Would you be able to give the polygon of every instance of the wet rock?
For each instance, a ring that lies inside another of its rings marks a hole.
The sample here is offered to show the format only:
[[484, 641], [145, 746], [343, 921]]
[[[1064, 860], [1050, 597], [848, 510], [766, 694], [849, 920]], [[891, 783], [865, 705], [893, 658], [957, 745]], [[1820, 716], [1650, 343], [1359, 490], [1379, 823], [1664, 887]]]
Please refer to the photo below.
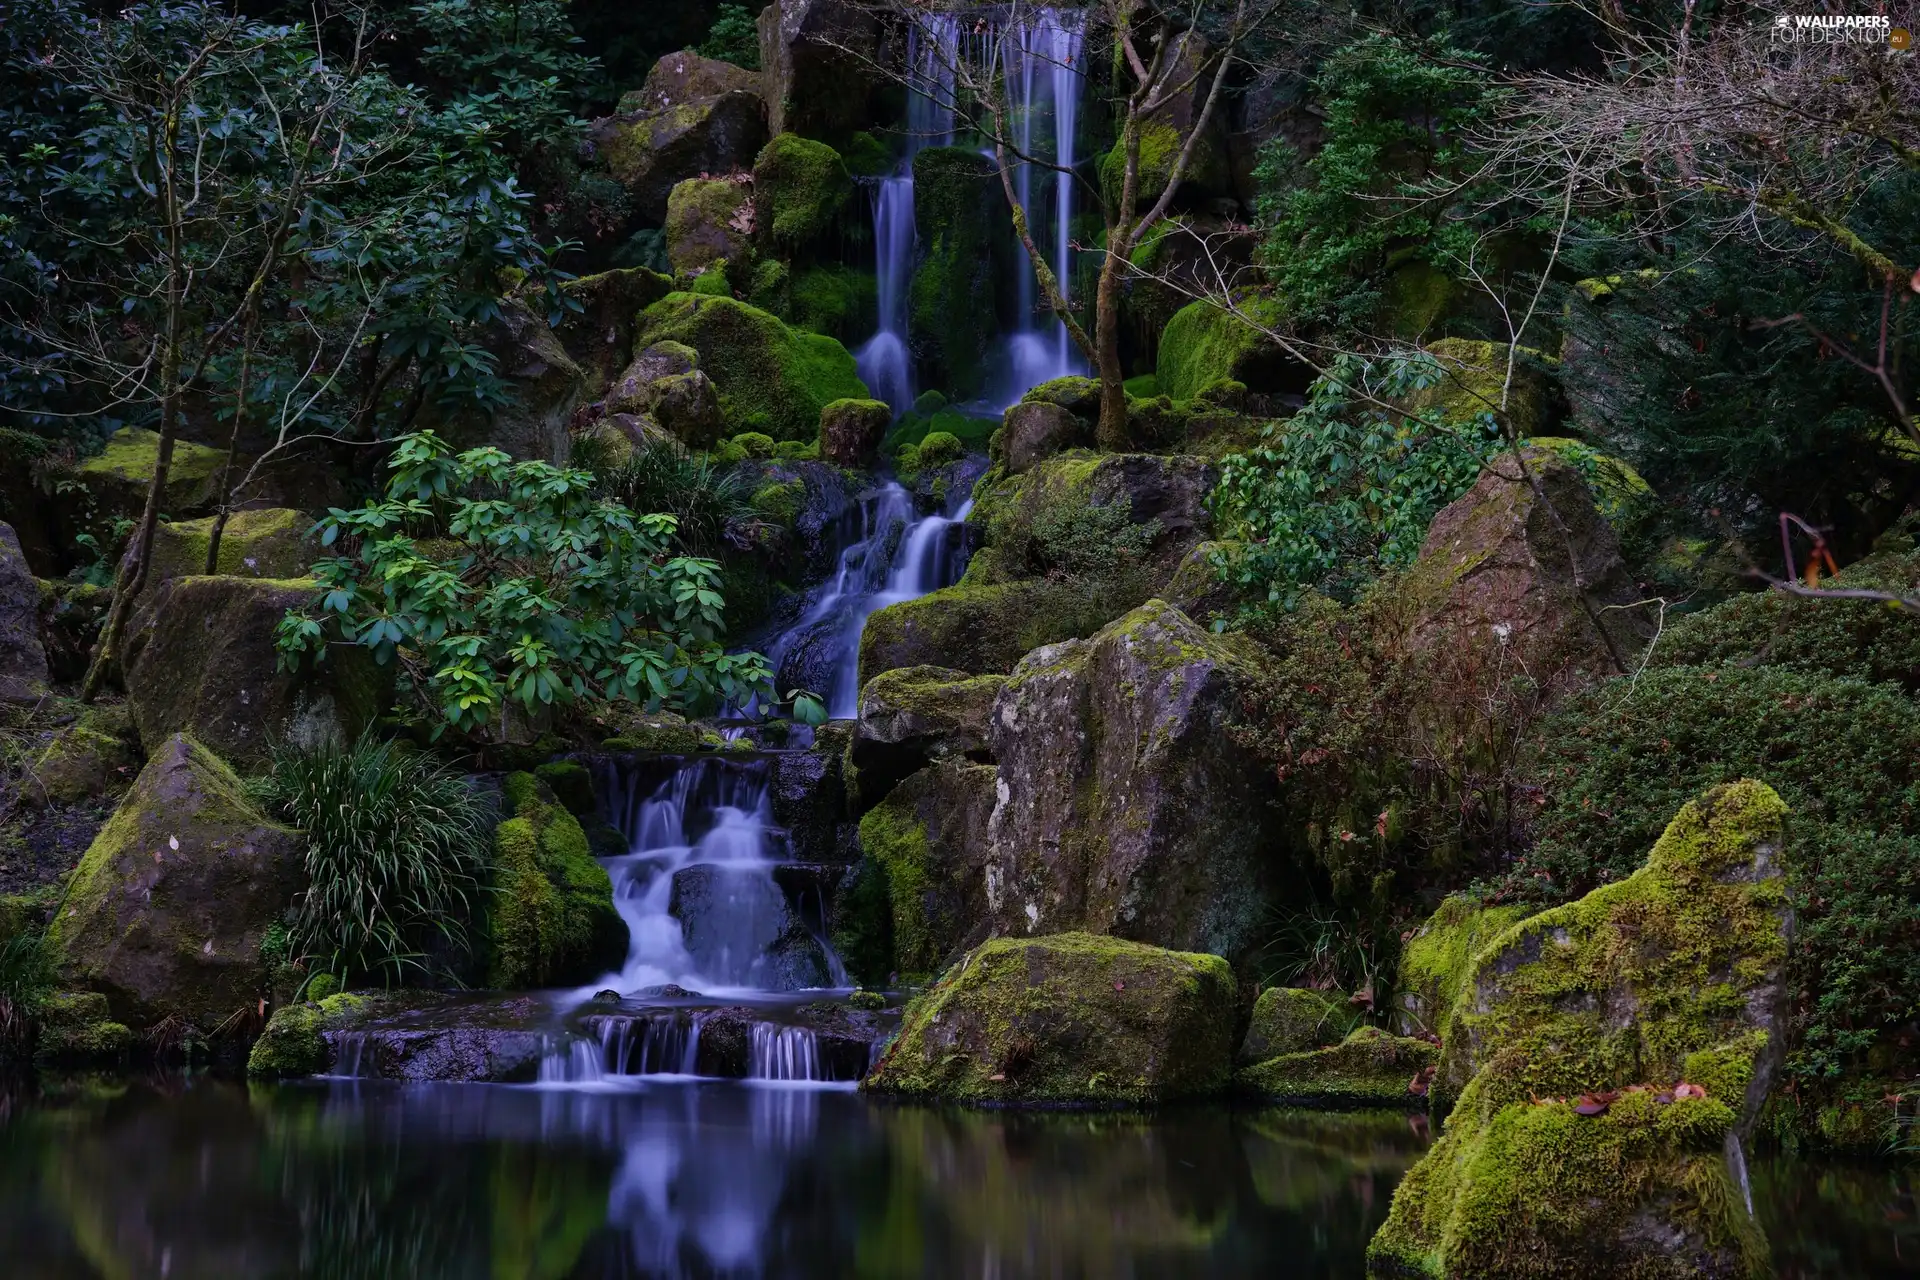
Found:
[[921, 666], [895, 669], [878, 674], [860, 690], [859, 715], [851, 746], [851, 760], [857, 770], [859, 794], [866, 804], [876, 803], [899, 781], [932, 761], [968, 757], [986, 758], [989, 748], [989, 725], [994, 702], [1007, 680], [999, 675], [972, 676], [952, 668]]
[[869, 465], [892, 420], [892, 411], [884, 402], [864, 399], [842, 399], [830, 403], [823, 409], [820, 427], [820, 447], [822, 459], [842, 466], [857, 467]]
[[1650, 634], [1642, 611], [1619, 608], [1638, 599], [1612, 529], [1598, 512], [1578, 472], [1549, 450], [1526, 449], [1523, 456], [1539, 490], [1523, 476], [1514, 458], [1504, 453], [1489, 464], [1468, 494], [1442, 510], [1429, 530], [1418, 560], [1399, 588], [1413, 613], [1409, 639], [1416, 648], [1440, 651], [1505, 650], [1543, 685], [1579, 682], [1620, 669], [1636, 656]]
[[1261, 1063], [1279, 1055], [1304, 1052], [1332, 1045], [1344, 1039], [1356, 1019], [1356, 1010], [1337, 994], [1298, 988], [1269, 988], [1261, 992], [1254, 1007], [1249, 1027], [1235, 1060], [1241, 1066]]
[[996, 801], [996, 769], [956, 757], [920, 770], [902, 781], [860, 821], [859, 833], [864, 868], [870, 868], [884, 890], [885, 918], [867, 925], [890, 940], [890, 962], [883, 966], [867, 963], [877, 979], [894, 972], [920, 979], [938, 973], [987, 936], [992, 918], [988, 909], [989, 823]]
[[497, 826], [494, 837], [496, 893], [490, 896], [482, 934], [486, 941], [488, 985], [504, 990], [580, 984], [619, 966], [628, 951], [628, 927], [613, 905], [610, 876], [592, 855], [585, 831], [544, 782], [527, 773], [514, 773], [505, 779], [504, 790], [511, 815]]
[[1029, 470], [1041, 461], [1072, 448], [1092, 444], [1092, 433], [1085, 421], [1061, 405], [1044, 401], [1023, 401], [1006, 411], [1003, 420], [1001, 443], [1007, 472], [1016, 475]]
[[375, 665], [369, 652], [338, 645], [326, 663], [288, 672], [279, 670], [274, 633], [288, 610], [308, 606], [317, 590], [310, 581], [191, 576], [166, 580], [144, 595], [129, 627], [124, 659], [124, 683], [141, 742], [149, 747], [184, 731], [235, 764], [264, 764], [272, 740], [298, 744], [349, 739], [385, 707], [392, 673]]
[[877, 14], [849, 0], [778, 0], [763, 10], [757, 19], [768, 131], [775, 135], [786, 133], [836, 140], [860, 128], [873, 118], [870, 101], [876, 84], [872, 61], [879, 56], [880, 27]]
[[721, 60], [705, 57], [689, 49], [667, 54], [659, 59], [649, 71], [641, 90], [622, 94], [617, 109], [622, 114], [660, 111], [738, 91], [759, 94], [762, 82], [761, 74]]
[[1278, 1054], [1236, 1073], [1235, 1089], [1260, 1099], [1329, 1108], [1382, 1107], [1418, 1110], [1426, 1107], [1427, 1080], [1440, 1050], [1428, 1041], [1397, 1036], [1373, 1027], [1360, 1027], [1335, 1046]]
[[671, 277], [643, 268], [610, 270], [562, 283], [562, 294], [580, 304], [580, 311], [567, 311], [554, 331], [573, 360], [586, 373], [587, 385], [596, 393], [609, 386], [632, 351], [639, 312], [674, 290]]
[[1785, 971], [1792, 920], [1782, 867], [1786, 809], [1770, 787], [1744, 780], [1708, 791], [1679, 813], [1636, 874], [1508, 928], [1475, 956], [1447, 1026], [1435, 1097], [1458, 1096], [1442, 1137], [1397, 1189], [1389, 1219], [1369, 1247], [1373, 1266], [1439, 1276], [1511, 1277], [1547, 1274], [1746, 1275], [1765, 1272], [1765, 1244], [1730, 1169], [1767, 1093], [1785, 1045]]
[[779, 251], [790, 254], [827, 242], [834, 234], [854, 194], [854, 184], [840, 155], [828, 145], [790, 132], [776, 134], [756, 158], [753, 171], [753, 187], [757, 228], [765, 243], [769, 241]]
[[1005, 259], [1005, 207], [993, 163], [971, 147], [925, 147], [913, 155], [914, 222], [921, 255], [909, 289], [910, 314], [908, 327], [918, 365], [964, 399], [985, 390], [990, 356], [999, 336], [996, 315], [1001, 311], [1000, 286], [1019, 267]]
[[[1089, 566], [1070, 562], [1073, 556], [1086, 554], [1076, 539], [1084, 536], [1084, 513], [1093, 507], [1121, 513], [1126, 534], [1139, 545], [1131, 559], [1136, 566], [1134, 589], [1144, 592], [1121, 606], [1129, 609], [1166, 584], [1190, 550], [1206, 537], [1213, 524], [1205, 502], [1219, 475], [1209, 460], [1185, 455], [1077, 453], [1039, 461], [1025, 474], [993, 477], [976, 492], [975, 508], [968, 522], [984, 527], [986, 545], [993, 550], [1005, 572], [1030, 575], [1064, 571], [1085, 576]], [[1098, 536], [1110, 540], [1118, 532], [1102, 525]], [[1122, 566], [1117, 559], [1107, 577], [1117, 577]]]
[[842, 721], [821, 726], [805, 749], [782, 751], [773, 757], [772, 811], [775, 823], [788, 832], [787, 852], [792, 859], [807, 864], [842, 864], [852, 859], [854, 839], [853, 815], [850, 809], [845, 767], [852, 726]]
[[366, 998], [349, 993], [336, 993], [316, 1002], [295, 1003], [276, 1009], [249, 1054], [246, 1073], [251, 1077], [272, 1079], [306, 1076], [326, 1072], [332, 1064], [333, 1054], [325, 1032], [356, 1023], [367, 1008]]
[[859, 672], [863, 685], [884, 671], [911, 667], [940, 666], [975, 674], [1010, 672], [1023, 655], [1038, 646], [1090, 632], [1104, 620], [1087, 616], [1083, 596], [1071, 584], [1045, 579], [1022, 579], [1010, 582], [948, 587], [883, 609], [870, 616], [860, 638]]
[[1231, 638], [1206, 633], [1176, 609], [1156, 599], [1118, 620], [1090, 639], [1047, 646], [1022, 659], [995, 705], [990, 743], [999, 765], [1000, 798], [990, 826], [989, 904], [996, 931], [1017, 935], [1080, 929], [1241, 959], [1256, 945], [1272, 884], [1276, 815], [1270, 776], [1233, 744], [1228, 730], [1252, 673], [1249, 658]]
[[676, 184], [669, 195], [665, 225], [668, 258], [677, 276], [697, 275], [727, 260], [739, 258], [748, 248], [754, 214], [753, 190], [744, 183], [721, 179], [689, 178]]
[[681, 922], [687, 950], [699, 972], [722, 977], [730, 985], [790, 990], [831, 985], [824, 949], [764, 866], [709, 863], [686, 867], [674, 874], [669, 912]]
[[39, 1027], [34, 1054], [36, 1064], [43, 1066], [109, 1066], [122, 1063], [133, 1048], [134, 1038], [130, 1028], [113, 1018], [106, 996], [96, 992], [58, 992], [43, 1000], [38, 1011]]
[[47, 745], [32, 759], [21, 781], [21, 792], [27, 802], [36, 806], [76, 804], [118, 795], [135, 779], [143, 760], [131, 717], [124, 705], [100, 705], [85, 708], [73, 722], [56, 730]]
[[0, 702], [34, 702], [45, 694], [49, 674], [47, 657], [40, 633], [40, 590], [22, 551], [20, 542], [11, 526], [0, 523]]
[[1217, 956], [1180, 953], [1080, 932], [1030, 939], [995, 938], [972, 951], [908, 1008], [900, 1032], [862, 1086], [872, 1092], [980, 1103], [1138, 1105], [1217, 1093], [1228, 1081], [1233, 1048], [1235, 985], [1229, 965]]
[[764, 107], [760, 95], [740, 88], [710, 96], [692, 99], [657, 110], [632, 114], [624, 113], [592, 122], [588, 131], [589, 142], [614, 179], [627, 189], [636, 216], [656, 225], [665, 221], [670, 193], [678, 182], [703, 173], [722, 174], [748, 170], [768, 136]]
[[235, 774], [204, 746], [179, 734], [159, 743], [128, 795], [84, 856], [54, 916], [47, 939], [68, 981], [106, 995], [117, 1018], [144, 1027], [171, 1016], [209, 1033], [237, 1012], [252, 1011], [268, 982], [259, 942], [300, 888], [303, 842], [299, 834], [266, 818], [247, 799]]

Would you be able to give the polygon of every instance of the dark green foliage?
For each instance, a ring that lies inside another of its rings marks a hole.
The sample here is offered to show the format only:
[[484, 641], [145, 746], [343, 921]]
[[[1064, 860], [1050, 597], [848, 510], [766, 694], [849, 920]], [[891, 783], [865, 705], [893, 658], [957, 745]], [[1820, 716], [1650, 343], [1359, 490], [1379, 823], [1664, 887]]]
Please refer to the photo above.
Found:
[[759, 518], [752, 501], [753, 487], [739, 470], [717, 464], [709, 454], [690, 454], [676, 446], [663, 444], [634, 451], [623, 463], [595, 470], [595, 489], [629, 509], [661, 512], [675, 517], [674, 542], [692, 556], [716, 556], [723, 552], [729, 533], [742, 533]]
[[0, 1062], [23, 1054], [31, 1045], [40, 1003], [54, 987], [56, 973], [41, 930], [36, 923], [0, 940]]
[[1920, 704], [1897, 687], [1784, 666], [1746, 666], [1733, 663], [1648, 670], [1635, 679], [1620, 679], [1568, 705], [1545, 728], [1536, 771], [1544, 800], [1535, 824], [1537, 843], [1508, 878], [1508, 890], [1541, 901], [1562, 901], [1631, 872], [1687, 796], [1711, 785], [1751, 776], [1773, 785], [1791, 809], [1788, 867], [1798, 920], [1795, 969], [1798, 1043], [1791, 1065], [1802, 1076], [1833, 1075], [1873, 1044], [1880, 1033], [1920, 1017], [1920, 994], [1911, 977], [1920, 970], [1920, 783]]
[[1083, 505], [1056, 504], [1047, 506], [1034, 521], [1032, 529], [1033, 550], [1043, 569], [1073, 577], [1105, 575], [1137, 567], [1162, 531], [1157, 519], [1135, 524], [1127, 503], [1121, 501], [1107, 504]]
[[1005, 275], [997, 248], [1005, 212], [994, 205], [1001, 198], [993, 186], [993, 165], [975, 151], [952, 146], [920, 150], [913, 162], [916, 230], [925, 254], [912, 282], [910, 331], [919, 354], [941, 383], [965, 397], [980, 389], [985, 360], [996, 332], [996, 281]]
[[729, 62], [749, 70], [758, 70], [760, 66], [758, 37], [753, 10], [742, 4], [722, 4], [708, 34], [695, 51], [703, 56]]
[[1472, 54], [1443, 45], [1424, 47], [1400, 36], [1373, 34], [1334, 52], [1321, 67], [1313, 87], [1325, 112], [1326, 144], [1303, 164], [1286, 142], [1269, 143], [1256, 175], [1259, 217], [1268, 230], [1263, 256], [1294, 319], [1324, 321], [1342, 328], [1368, 328], [1376, 318], [1387, 269], [1417, 260], [1445, 268], [1451, 255], [1463, 256], [1477, 231], [1472, 222], [1445, 216], [1465, 202], [1464, 193], [1428, 194], [1472, 169], [1464, 139], [1489, 101], [1488, 79]]
[[849, 971], [860, 983], [872, 987], [890, 986], [895, 963], [889, 878], [886, 868], [871, 858], [864, 858], [851, 870], [836, 897], [831, 942]]
[[469, 920], [476, 911], [490, 823], [486, 806], [461, 776], [401, 744], [380, 741], [368, 733], [346, 746], [324, 743], [310, 749], [277, 748], [267, 789], [273, 811], [306, 834], [306, 887], [297, 901], [288, 932], [288, 953], [313, 971], [329, 971], [350, 984], [374, 981], [397, 985], [412, 975], [433, 976], [434, 957], [459, 957], [467, 948]]

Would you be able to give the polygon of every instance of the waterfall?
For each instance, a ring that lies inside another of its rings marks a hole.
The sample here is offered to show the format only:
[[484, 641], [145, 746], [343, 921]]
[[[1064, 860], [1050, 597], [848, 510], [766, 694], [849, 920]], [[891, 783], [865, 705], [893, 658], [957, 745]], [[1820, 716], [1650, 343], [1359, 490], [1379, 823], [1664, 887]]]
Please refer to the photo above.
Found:
[[857, 716], [859, 643], [867, 618], [880, 609], [955, 583], [964, 567], [953, 528], [965, 519], [972, 503], [969, 497], [951, 514], [938, 514], [916, 519], [912, 498], [899, 483], [889, 482], [862, 498], [851, 539], [842, 550], [834, 577], [817, 592], [798, 621], [765, 649], [783, 687], [811, 688], [825, 698], [830, 717], [841, 719]]
[[749, 1048], [749, 1077], [757, 1079], [784, 1081], [823, 1081], [828, 1078], [822, 1066], [816, 1033], [806, 1028], [759, 1022], [752, 1027]]

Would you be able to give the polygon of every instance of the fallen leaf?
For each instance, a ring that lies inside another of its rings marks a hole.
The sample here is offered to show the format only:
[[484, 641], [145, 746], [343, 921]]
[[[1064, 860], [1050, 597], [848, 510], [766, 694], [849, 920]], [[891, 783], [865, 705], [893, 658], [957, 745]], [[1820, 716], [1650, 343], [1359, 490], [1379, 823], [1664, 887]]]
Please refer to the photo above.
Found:
[[1609, 1109], [1611, 1103], [1593, 1095], [1582, 1095], [1576, 1104], [1574, 1110], [1577, 1115], [1588, 1117], [1604, 1115]]
[[174, 851], [178, 851], [180, 847], [177, 836], [170, 835], [168, 841], [169, 848]]
[[1006, 1078], [1005, 1073], [997, 1073], [989, 1076], [990, 1082], [1004, 1082]]
[[1113, 989], [1116, 991], [1124, 991], [1125, 985], [1123, 981], [1117, 981], [1113, 983]]
[[1707, 1091], [1701, 1086], [1685, 1082], [1677, 1083], [1672, 1091], [1675, 1099], [1702, 1098], [1707, 1097]]

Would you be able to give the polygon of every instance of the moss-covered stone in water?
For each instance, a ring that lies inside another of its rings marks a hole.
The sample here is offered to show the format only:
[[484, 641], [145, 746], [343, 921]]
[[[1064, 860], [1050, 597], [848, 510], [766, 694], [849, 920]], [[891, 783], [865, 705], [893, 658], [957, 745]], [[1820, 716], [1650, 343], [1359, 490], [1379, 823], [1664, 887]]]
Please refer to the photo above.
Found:
[[[1263, 333], [1231, 313], [1206, 301], [1195, 301], [1178, 310], [1161, 335], [1156, 368], [1157, 392], [1178, 401], [1196, 398], [1219, 382], [1236, 381], [1270, 391], [1275, 378], [1273, 367], [1284, 362], [1284, 355]], [[1273, 327], [1284, 319], [1277, 303], [1269, 299], [1252, 298], [1241, 301], [1241, 309]]]
[[770, 234], [775, 244], [789, 251], [808, 246], [832, 229], [853, 195], [853, 183], [841, 156], [830, 146], [789, 132], [775, 136], [757, 156], [752, 172], [757, 221]]
[[771, 314], [732, 299], [677, 292], [645, 309], [637, 343], [643, 346], [669, 338], [697, 350], [701, 368], [715, 383], [729, 430], [764, 433], [778, 440], [811, 440], [817, 432], [821, 410], [834, 399], [867, 397], [849, 352], [831, 337], [794, 330]]
[[1401, 994], [1398, 1018], [1403, 1032], [1440, 1034], [1462, 992], [1474, 959], [1487, 944], [1534, 910], [1518, 903], [1484, 908], [1468, 898], [1450, 895], [1404, 946], [1399, 963], [1397, 987]]
[[331, 1054], [323, 1033], [328, 1029], [350, 1024], [367, 1009], [367, 998], [353, 993], [336, 992], [321, 999], [283, 1006], [275, 1010], [262, 1034], [254, 1044], [247, 1060], [247, 1075], [258, 1079], [276, 1079], [306, 1076], [324, 1072], [331, 1063]]
[[585, 765], [573, 760], [557, 760], [538, 765], [533, 771], [535, 777], [549, 788], [570, 813], [584, 822], [596, 814], [598, 807], [591, 773]]
[[908, 1007], [900, 1032], [862, 1086], [872, 1092], [990, 1104], [1039, 1105], [1140, 1105], [1217, 1093], [1226, 1086], [1231, 1063], [1235, 983], [1229, 966], [1218, 956], [1176, 952], [1083, 932], [1028, 939], [995, 939], [978, 946]]
[[[110, 436], [103, 452], [78, 464], [78, 476], [105, 513], [130, 516], [139, 514], [158, 464], [160, 434], [143, 428], [125, 427]], [[210, 509], [220, 499], [219, 478], [227, 457], [223, 451], [176, 438], [168, 469], [168, 476], [161, 503], [162, 513], [178, 518]]]
[[618, 965], [627, 952], [627, 927], [613, 906], [610, 877], [592, 856], [584, 829], [533, 774], [517, 773], [506, 778], [505, 791], [512, 815], [498, 825], [494, 838], [496, 892], [491, 898], [486, 933], [489, 943], [488, 983], [493, 987], [519, 989], [585, 982]]
[[1428, 1041], [1394, 1036], [1375, 1027], [1361, 1027], [1336, 1046], [1279, 1055], [1235, 1073], [1235, 1086], [1241, 1092], [1265, 1099], [1328, 1107], [1388, 1107], [1423, 1109], [1425, 1097], [1410, 1088], [1418, 1074], [1435, 1062], [1439, 1050]]
[[133, 1036], [128, 1027], [112, 1018], [106, 996], [92, 992], [62, 992], [46, 997], [39, 1006], [39, 1033], [35, 1048], [35, 1060], [46, 1065], [107, 1065], [122, 1060], [133, 1047]]
[[[1770, 787], [1747, 780], [1711, 790], [1676, 816], [1640, 872], [1515, 925], [1480, 950], [1449, 1022], [1437, 1084], [1467, 1078], [1441, 1139], [1397, 1190], [1390, 1216], [1369, 1249], [1376, 1271], [1434, 1277], [1522, 1277], [1601, 1274], [1646, 1277], [1766, 1275], [1765, 1244], [1729, 1174], [1723, 1149], [1757, 1115], [1779, 1053], [1789, 912], [1781, 868], [1786, 809]], [[1575, 1114], [1580, 1097], [1602, 1094], [1598, 1115]], [[1699, 1087], [1705, 1097], [1671, 1092], [1682, 1081]]]
[[986, 359], [998, 331], [996, 285], [1001, 273], [996, 263], [999, 228], [1006, 220], [994, 182], [992, 164], [973, 150], [955, 147], [933, 147], [918, 151], [913, 161], [915, 225], [925, 253], [910, 287], [910, 327], [917, 349], [925, 349], [941, 383], [964, 397], [982, 389]]
[[1242, 1066], [1256, 1065], [1283, 1054], [1297, 1054], [1337, 1044], [1354, 1028], [1358, 1013], [1339, 994], [1299, 988], [1267, 988], [1256, 999], [1249, 1027], [1235, 1060]]

